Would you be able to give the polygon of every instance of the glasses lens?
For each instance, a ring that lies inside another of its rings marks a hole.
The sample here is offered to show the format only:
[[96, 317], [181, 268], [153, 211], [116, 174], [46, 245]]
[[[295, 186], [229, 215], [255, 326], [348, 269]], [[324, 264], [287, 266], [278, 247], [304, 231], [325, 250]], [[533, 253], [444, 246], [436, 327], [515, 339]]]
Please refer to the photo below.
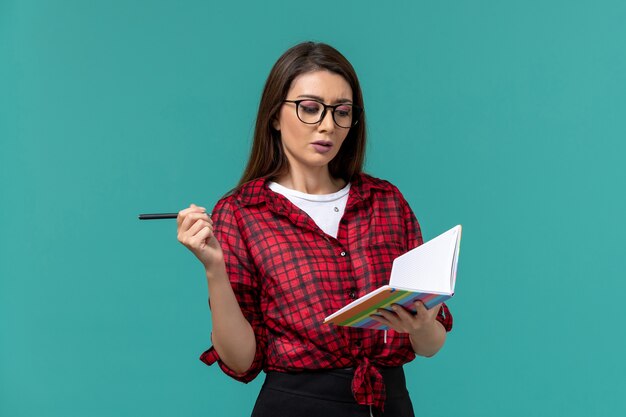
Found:
[[305, 101], [301, 101], [297, 109], [298, 113], [298, 116], [302, 122], [312, 124], [317, 123], [320, 119], [323, 111], [323, 107], [319, 102], [306, 100]]
[[352, 126], [354, 113], [353, 110], [353, 106], [349, 104], [344, 104], [346, 105], [341, 105], [335, 108], [333, 115], [336, 124], [341, 127], [348, 128]]

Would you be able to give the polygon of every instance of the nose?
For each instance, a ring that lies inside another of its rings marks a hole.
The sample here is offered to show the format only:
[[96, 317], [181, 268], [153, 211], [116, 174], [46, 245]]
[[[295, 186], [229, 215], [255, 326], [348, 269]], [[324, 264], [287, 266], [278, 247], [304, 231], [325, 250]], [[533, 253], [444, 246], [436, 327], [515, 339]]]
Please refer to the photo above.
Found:
[[318, 126], [318, 130], [323, 131], [330, 132], [334, 131], [335, 127], [335, 123], [333, 117], [332, 112], [329, 108], [327, 110], [320, 121]]

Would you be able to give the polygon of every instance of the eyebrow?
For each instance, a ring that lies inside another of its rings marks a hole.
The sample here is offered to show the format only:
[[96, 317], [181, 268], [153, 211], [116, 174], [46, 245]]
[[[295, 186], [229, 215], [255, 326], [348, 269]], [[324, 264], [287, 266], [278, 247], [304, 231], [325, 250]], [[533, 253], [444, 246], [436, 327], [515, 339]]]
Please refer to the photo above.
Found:
[[[309, 98], [317, 100], [321, 102], [325, 102], [323, 98], [319, 96], [309, 94], [305, 94], [303, 95], [299, 95], [298, 98]], [[335, 101], [335, 103], [352, 103], [352, 100], [345, 98], [340, 98]]]

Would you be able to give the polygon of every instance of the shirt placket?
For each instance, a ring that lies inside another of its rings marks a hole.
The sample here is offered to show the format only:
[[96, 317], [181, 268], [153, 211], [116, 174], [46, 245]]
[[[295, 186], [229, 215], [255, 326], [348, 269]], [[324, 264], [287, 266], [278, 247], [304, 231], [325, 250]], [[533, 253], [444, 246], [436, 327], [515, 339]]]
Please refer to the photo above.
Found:
[[[349, 273], [350, 280], [342, 280], [342, 284], [345, 285], [346, 304], [352, 302], [360, 297], [363, 290], [360, 286], [354, 268], [354, 256], [359, 256], [351, 251], [353, 247], [357, 247], [357, 243], [350, 237], [355, 233], [355, 227], [359, 235], [363, 236], [363, 225], [358, 220], [358, 214], [362, 212], [364, 200], [359, 194], [354, 194], [349, 201], [346, 207], [343, 217], [340, 222], [337, 241], [339, 253], [345, 263], [343, 266]], [[343, 333], [352, 356], [357, 363], [363, 355], [363, 342], [360, 329], [349, 327], [345, 327]]]
[[[357, 214], [363, 209], [364, 199], [362, 195], [358, 194], [350, 195], [342, 218], [340, 222], [337, 239], [328, 235], [321, 230], [311, 218], [281, 195], [272, 192], [267, 198], [268, 208], [276, 213], [287, 216], [294, 225], [302, 229], [313, 231], [326, 241], [330, 246], [330, 251], [341, 272], [339, 278], [346, 277], [337, 280], [338, 290], [343, 296], [343, 306], [357, 299], [362, 291], [358, 284], [352, 262], [351, 243], [356, 246], [356, 242], [352, 242], [354, 233], [353, 227], [361, 229], [362, 225], [356, 223]], [[352, 357], [358, 362], [363, 355], [363, 341], [359, 329], [345, 327], [341, 333], [345, 343], [349, 348]]]

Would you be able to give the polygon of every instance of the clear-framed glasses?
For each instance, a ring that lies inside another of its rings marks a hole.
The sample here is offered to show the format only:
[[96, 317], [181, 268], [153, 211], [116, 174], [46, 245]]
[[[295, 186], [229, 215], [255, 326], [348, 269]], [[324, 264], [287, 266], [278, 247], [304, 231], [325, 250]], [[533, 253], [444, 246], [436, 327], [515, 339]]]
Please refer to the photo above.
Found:
[[363, 111], [361, 107], [348, 103], [342, 103], [334, 105], [327, 105], [319, 101], [311, 99], [302, 99], [300, 100], [284, 100], [284, 102], [295, 103], [296, 107], [296, 113], [299, 120], [306, 124], [317, 124], [324, 118], [328, 109], [331, 110], [332, 117], [336, 125], [342, 128], [351, 128], [357, 124]]

